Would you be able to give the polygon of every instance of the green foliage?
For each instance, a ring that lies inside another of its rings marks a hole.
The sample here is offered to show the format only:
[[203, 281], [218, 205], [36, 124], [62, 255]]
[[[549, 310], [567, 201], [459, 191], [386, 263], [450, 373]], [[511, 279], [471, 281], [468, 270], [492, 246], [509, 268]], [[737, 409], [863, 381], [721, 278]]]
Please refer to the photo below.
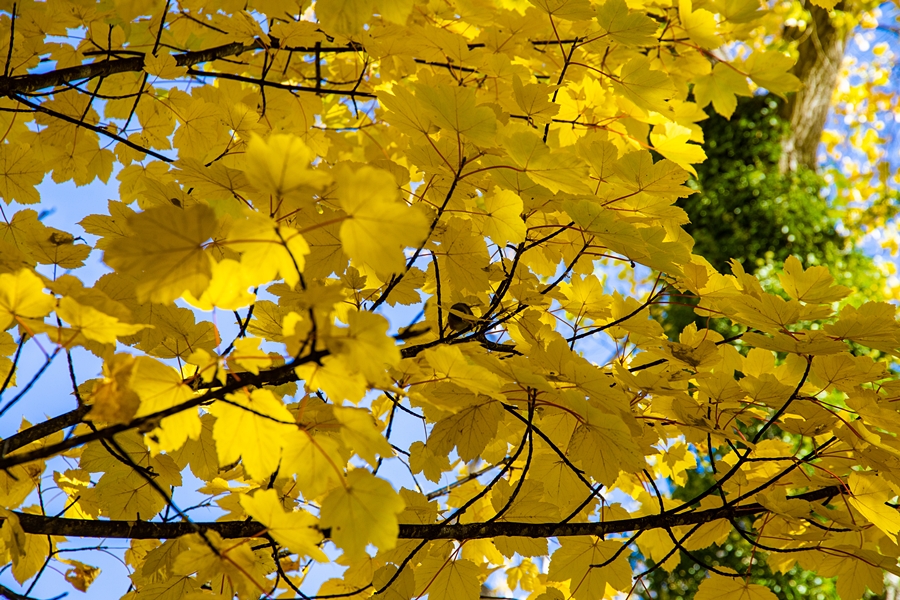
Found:
[[854, 240], [837, 232], [839, 210], [831, 207], [823, 191], [826, 183], [818, 174], [804, 167], [788, 173], [779, 173], [780, 141], [788, 125], [778, 116], [777, 100], [770, 96], [757, 96], [740, 102], [730, 121], [716, 114], [703, 123], [708, 159], [697, 167], [697, 177], [692, 186], [701, 192], [681, 200], [680, 204], [689, 214], [692, 223], [686, 228], [696, 241], [694, 252], [705, 257], [718, 269], [725, 270], [731, 257], [740, 260], [749, 272], [770, 264], [780, 264], [790, 255], [798, 256], [806, 265], [826, 265], [843, 270], [848, 279], [853, 278], [853, 267], [866, 266], [870, 262], [852, 246]]
[[[779, 171], [780, 143], [788, 125], [779, 115], [779, 100], [770, 94], [740, 99], [730, 120], [716, 114], [702, 123], [707, 160], [696, 166], [697, 177], [687, 183], [699, 192], [677, 202], [688, 213], [691, 223], [685, 227], [695, 240], [694, 253], [702, 256], [720, 271], [730, 272], [729, 261], [735, 258], [749, 272], [755, 272], [767, 287], [774, 290], [775, 274], [790, 255], [797, 256], [805, 266], [826, 265], [842, 284], [862, 292], [869, 298], [879, 286], [879, 274], [872, 260], [856, 247], [857, 237], [840, 233], [841, 208], [829, 200], [825, 179], [805, 166], [784, 174]], [[706, 326], [706, 319], [696, 319], [692, 307], [673, 304], [667, 308], [663, 323], [668, 333], [681, 331], [687, 323], [694, 321], [700, 326]], [[714, 324], [725, 335], [736, 334], [727, 324]], [[693, 305], [693, 299], [688, 296], [683, 304]]]

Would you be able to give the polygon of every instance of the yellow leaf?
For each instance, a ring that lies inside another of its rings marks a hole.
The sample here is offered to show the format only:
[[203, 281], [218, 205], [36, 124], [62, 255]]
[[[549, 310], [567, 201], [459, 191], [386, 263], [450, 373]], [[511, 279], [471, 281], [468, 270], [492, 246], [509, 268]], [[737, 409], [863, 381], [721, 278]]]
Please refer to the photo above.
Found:
[[585, 403], [582, 407], [584, 422], [576, 427], [569, 442], [568, 453], [572, 460], [581, 461], [582, 468], [596, 480], [609, 487], [614, 483], [620, 472], [632, 473], [641, 470], [644, 466], [645, 462], [627, 426], [618, 416], [602, 413]]
[[335, 406], [333, 410], [334, 417], [341, 425], [340, 436], [346, 447], [353, 451], [374, 467], [378, 464], [377, 456], [390, 457], [394, 454], [390, 444], [375, 426], [375, 422], [369, 410], [349, 407], [341, 407]]
[[503, 406], [498, 402], [492, 400], [467, 406], [456, 413], [438, 421], [429, 435], [428, 444], [434, 453], [449, 455], [454, 447], [462, 460], [467, 461], [473, 460], [479, 456], [497, 433], [499, 423], [504, 415]]
[[186, 209], [170, 206], [158, 206], [129, 217], [127, 222], [130, 235], [112, 240], [104, 254], [104, 261], [113, 268], [138, 280], [135, 288], [139, 302], [153, 301], [162, 303], [171, 302], [187, 291], [196, 297], [201, 295], [209, 283], [211, 272], [211, 260], [203, 246], [217, 228], [217, 220], [213, 211], [206, 206], [197, 204]]
[[465, 388], [477, 394], [484, 394], [502, 400], [506, 397], [500, 392], [501, 384], [499, 377], [485, 368], [469, 362], [458, 346], [442, 345], [436, 348], [426, 350], [423, 355], [439, 377]]
[[[149, 357], [137, 357], [131, 372], [130, 388], [141, 398], [140, 407], [135, 416], [144, 416], [182, 404], [194, 396], [194, 391], [177, 370]], [[200, 435], [201, 425], [197, 409], [180, 411], [163, 419], [158, 426], [146, 437], [156, 451], [171, 451], [181, 447], [188, 438], [196, 439]]]
[[610, 316], [610, 308], [611, 298], [604, 294], [604, 286], [595, 275], [580, 276], [572, 276], [570, 283], [561, 283], [560, 288], [567, 300], [562, 307], [577, 320], [582, 317], [587, 317], [593, 319], [601, 319]]
[[856, 509], [872, 524], [895, 540], [900, 530], [900, 514], [895, 507], [887, 505], [888, 501], [896, 495], [889, 483], [878, 474], [869, 472], [852, 472], [847, 480], [852, 495], [849, 500], [850, 504]]
[[177, 79], [187, 75], [187, 67], [179, 67], [174, 56], [166, 52], [160, 52], [157, 56], [149, 55], [144, 57], [144, 71], [161, 79]]
[[333, 438], [326, 435], [315, 436], [305, 431], [295, 431], [286, 436], [283, 453], [284, 471], [296, 474], [297, 486], [307, 500], [316, 498], [336, 485], [344, 475], [343, 468], [346, 460], [342, 458], [338, 442]]
[[588, 0], [535, 0], [531, 3], [555, 18], [574, 21], [590, 19], [593, 15]]
[[399, 25], [405, 25], [409, 16], [412, 11], [414, 3], [413, 0], [376, 0], [377, 12], [386, 20]]
[[309, 391], [322, 390], [333, 403], [340, 404], [346, 401], [356, 404], [362, 400], [367, 390], [367, 380], [360, 372], [354, 372], [349, 368], [348, 357], [338, 356], [328, 356], [322, 359], [321, 364], [313, 363], [302, 364], [295, 368], [295, 372], [300, 380], [304, 380]]
[[697, 45], [710, 50], [714, 50], [722, 44], [723, 40], [717, 36], [715, 15], [711, 12], [703, 9], [693, 10], [691, 0], [679, 0], [679, 13], [682, 26], [690, 37]]
[[691, 129], [672, 122], [666, 122], [663, 127], [656, 126], [650, 136], [654, 149], [668, 159], [696, 175], [692, 163], [700, 163], [706, 159], [706, 154], [700, 145], [688, 143], [691, 135]]
[[404, 569], [395, 579], [394, 576], [398, 568], [393, 565], [388, 565], [376, 571], [373, 576], [372, 582], [376, 589], [381, 590], [389, 581], [393, 581], [388, 588], [379, 595], [385, 600], [408, 600], [415, 597], [415, 587], [414, 574], [412, 569]]
[[230, 248], [241, 252], [241, 263], [242, 271], [238, 285], [257, 285], [275, 280], [279, 275], [289, 287], [294, 287], [299, 281], [305, 265], [305, 257], [310, 251], [308, 244], [298, 230], [288, 226], [278, 224], [273, 218], [262, 214], [247, 210], [241, 219], [234, 223], [228, 233], [226, 244]]
[[272, 366], [273, 360], [271, 356], [266, 352], [260, 349], [260, 344], [263, 340], [257, 337], [245, 337], [234, 341], [234, 350], [230, 358], [241, 367], [254, 374], [259, 374], [260, 368], [268, 368]]
[[[119, 336], [127, 336], [138, 332], [148, 326], [141, 324], [134, 325], [120, 322], [117, 318], [90, 307], [82, 305], [70, 297], [65, 297], [60, 300], [57, 310], [57, 315], [71, 326], [76, 333], [81, 335], [88, 339], [104, 344], [114, 344]], [[76, 341], [73, 337], [70, 344]]]
[[530, 123], [540, 126], [551, 122], [552, 118], [559, 112], [560, 106], [550, 101], [550, 94], [556, 89], [543, 84], [524, 84], [518, 75], [513, 76], [513, 91], [517, 106], [524, 112]]
[[458, 600], [466, 598], [474, 598], [479, 597], [481, 568], [471, 561], [466, 559], [448, 561], [441, 557], [428, 557], [415, 571], [417, 595], [421, 596], [427, 594], [430, 600]]
[[487, 288], [488, 284], [487, 268], [489, 263], [489, 257], [484, 237], [472, 231], [471, 222], [456, 218], [451, 218], [446, 228], [442, 233], [440, 250], [438, 257], [441, 274], [450, 281], [454, 290], [459, 293], [471, 292], [476, 293]]
[[[819, 575], [827, 577], [837, 577], [836, 590], [840, 598], [864, 598], [867, 586], [876, 596], [884, 593], [885, 572], [896, 573], [896, 565], [895, 561], [872, 550], [852, 545], [841, 545], [836, 548], [837, 552], [827, 554], [819, 553], [814, 568]], [[811, 561], [803, 561], [804, 568]]]
[[279, 465], [286, 435], [296, 430], [294, 419], [283, 403], [270, 390], [256, 389], [249, 393], [245, 392], [226, 395], [225, 401], [218, 401], [208, 410], [218, 418], [213, 429], [220, 465], [229, 465], [242, 458], [245, 471], [250, 478], [261, 480], [271, 475]]
[[65, 579], [76, 589], [82, 592], [86, 592], [88, 588], [100, 573], [100, 569], [80, 562], [76, 560], [57, 558], [61, 562], [72, 567], [66, 570]]
[[435, 125], [456, 135], [463, 135], [476, 144], [484, 146], [494, 146], [496, 142], [497, 119], [494, 112], [490, 108], [476, 105], [475, 89], [470, 87], [439, 85], [417, 86], [416, 97], [420, 101]]
[[370, 19], [373, 9], [373, 0], [318, 0], [321, 2], [316, 4], [316, 16], [324, 29], [334, 33], [349, 35], [361, 33], [363, 26]]
[[487, 196], [480, 202], [478, 208], [483, 211], [485, 215], [481, 222], [481, 234], [490, 237], [499, 247], [505, 247], [507, 243], [517, 244], [525, 239], [526, 231], [525, 223], [521, 216], [523, 211], [523, 202], [519, 195], [512, 191], [495, 188], [494, 193]]
[[401, 359], [400, 351], [394, 339], [387, 334], [390, 324], [383, 316], [363, 311], [354, 311], [347, 314], [348, 329], [340, 331], [346, 336], [334, 337], [336, 349], [341, 355], [346, 357], [351, 371], [359, 371], [371, 384], [378, 384], [385, 381], [385, 375], [388, 369], [397, 365]]
[[131, 354], [116, 354], [103, 363], [103, 379], [92, 391], [89, 397], [92, 407], [87, 419], [94, 421], [104, 421], [112, 424], [129, 422], [134, 416], [140, 405], [140, 398], [135, 391], [130, 388], [130, 383], [135, 360]]
[[732, 578], [710, 572], [708, 579], [702, 581], [695, 596], [695, 600], [776, 600], [777, 596], [765, 586], [750, 583], [742, 577]]
[[607, 33], [611, 40], [617, 43], [634, 46], [656, 45], [656, 33], [659, 27], [658, 23], [648, 16], [638, 11], [630, 11], [625, 0], [607, 0], [597, 11], [596, 21]]
[[6, 273], [0, 274], [0, 331], [7, 329], [19, 319], [27, 321], [41, 319], [52, 311], [56, 303], [53, 297], [43, 292], [44, 284], [42, 280], [30, 270], [22, 269], [14, 274]]
[[590, 189], [587, 184], [587, 168], [583, 161], [574, 154], [564, 149], [551, 150], [543, 141], [540, 135], [530, 130], [518, 131], [504, 140], [503, 145], [517, 165], [522, 168], [531, 180], [555, 193], [561, 191], [575, 193], [588, 193]]
[[606, 597], [607, 584], [617, 591], [627, 591], [631, 585], [631, 569], [625, 552], [615, 560], [603, 568], [594, 568], [593, 565], [604, 563], [620, 549], [622, 542], [617, 540], [601, 540], [595, 537], [579, 536], [559, 539], [560, 547], [552, 555], [547, 579], [551, 581], [569, 581], [573, 592], [572, 597], [578, 600], [593, 600]]
[[215, 580], [218, 590], [226, 589], [228, 593], [223, 593], [221, 597], [233, 597], [236, 593], [241, 597], [251, 598], [264, 589], [268, 572], [266, 562], [261, 560], [251, 549], [247, 541], [223, 540], [219, 534], [213, 531], [206, 531], [202, 539], [199, 534], [191, 534], [183, 539], [187, 548], [178, 554], [171, 571], [177, 575], [195, 575], [194, 582], [203, 585]]
[[816, 356], [813, 361], [811, 375], [817, 380], [817, 385], [824, 387], [834, 386], [846, 393], [853, 393], [855, 387], [862, 383], [879, 380], [885, 376], [885, 365], [867, 356], [856, 357], [847, 353], [843, 353], [827, 356]]
[[235, 310], [246, 307], [254, 302], [255, 296], [247, 290], [254, 285], [254, 278], [248, 277], [248, 269], [244, 269], [239, 262], [231, 259], [224, 259], [212, 265], [211, 282], [198, 299], [189, 292], [184, 293], [184, 299], [193, 306], [205, 311], [209, 311], [218, 308], [229, 310]]
[[179, 125], [173, 136], [173, 144], [179, 151], [179, 159], [195, 158], [205, 163], [217, 157], [227, 146], [230, 137], [222, 127], [223, 111], [218, 105], [196, 98], [187, 97], [184, 93], [180, 95], [170, 91], [170, 96]]
[[364, 167], [354, 172], [345, 170], [339, 178], [340, 186], [337, 193], [342, 208], [349, 217], [341, 224], [340, 237], [345, 252], [353, 260], [369, 265], [377, 272], [384, 275], [401, 272], [405, 266], [403, 250], [406, 246], [415, 246], [422, 242], [427, 232], [427, 224], [421, 213], [398, 201], [397, 183], [388, 172], [368, 167]]
[[409, 448], [410, 455], [409, 460], [410, 467], [415, 474], [422, 472], [428, 480], [437, 483], [441, 480], [443, 473], [450, 470], [451, 467], [449, 459], [446, 453], [439, 453], [433, 452], [431, 447], [427, 446], [420, 441], [415, 441]]
[[673, 83], [667, 74], [661, 71], [651, 69], [651, 62], [649, 58], [642, 56], [630, 59], [621, 69], [619, 77], [612, 80], [615, 90], [641, 108], [664, 113], [669, 110], [666, 101], [673, 96], [675, 90]]
[[834, 280], [829, 271], [826, 267], [818, 266], [811, 267], [805, 271], [797, 258], [789, 255], [784, 264], [784, 273], [778, 275], [785, 292], [792, 298], [808, 303], [829, 303], [837, 301], [847, 296], [852, 291], [848, 288], [840, 285], [834, 285]]
[[397, 515], [404, 510], [405, 504], [389, 483], [376, 477], [364, 469], [355, 469], [348, 474], [345, 485], [334, 488], [322, 501], [320, 524], [322, 528], [331, 528], [331, 538], [349, 560], [357, 560], [364, 556], [366, 546], [371, 543], [383, 551], [391, 549], [396, 545], [399, 528]]
[[1, 144], [0, 149], [0, 196], [9, 204], [15, 201], [21, 204], [34, 204], [40, 202], [40, 195], [38, 191], [38, 186], [44, 178], [45, 170], [36, 153], [33, 152], [28, 144]]
[[[50, 552], [50, 541], [49, 536], [27, 534], [22, 531], [15, 515], [4, 510], [1, 514], [4, 518], [4, 522], [0, 531], [1, 540], [9, 551], [12, 561], [12, 574], [16, 581], [21, 584], [30, 579], [38, 573]], [[33, 514], [37, 511], [32, 507], [24, 511]]]
[[893, 353], [900, 345], [900, 327], [895, 319], [896, 307], [890, 304], [882, 302], [869, 302], [857, 308], [850, 305], [844, 306], [839, 314], [839, 320], [833, 324], [825, 324], [824, 329], [827, 334], [842, 339], [848, 339], [887, 353]]
[[317, 528], [317, 519], [305, 510], [290, 511], [286, 512], [275, 490], [267, 490], [258, 490], [253, 496], [245, 495], [241, 496], [241, 504], [249, 516], [263, 524], [276, 541], [302, 557], [310, 557], [320, 562], [328, 562], [328, 558], [318, 546], [324, 538]]
[[396, 127], [401, 131], [410, 135], [427, 134], [436, 130], [427, 111], [423, 109], [421, 101], [406, 87], [395, 87], [390, 94], [386, 93], [379, 95], [379, 101], [388, 112], [387, 116], [392, 126]]
[[330, 175], [317, 169], [310, 169], [310, 165], [316, 157], [314, 152], [296, 135], [286, 134], [273, 134], [266, 141], [256, 135], [252, 136], [248, 145], [245, 172], [250, 183], [262, 193], [285, 199], [296, 199], [306, 202], [312, 202], [312, 192], [321, 188], [331, 181]]
[[708, 75], [701, 76], [695, 80], [693, 91], [697, 105], [701, 108], [712, 102], [716, 112], [727, 118], [731, 117], [737, 106], [737, 100], [736, 95], [747, 96], [751, 95], [746, 76], [738, 72], [726, 62], [718, 62]]
[[777, 95], [784, 97], [786, 93], [799, 90], [801, 86], [800, 80], [794, 75], [788, 72], [795, 62], [789, 56], [777, 51], [769, 51], [767, 52], [753, 52], [744, 64], [744, 68], [752, 80], [758, 85]]
[[771, 338], [750, 332], [746, 333], [742, 338], [745, 343], [753, 347], [779, 352], [784, 352], [798, 354], [832, 354], [845, 351], [847, 347], [845, 343], [835, 339], [821, 331], [805, 331], [803, 332], [793, 332], [789, 335], [773, 332]]

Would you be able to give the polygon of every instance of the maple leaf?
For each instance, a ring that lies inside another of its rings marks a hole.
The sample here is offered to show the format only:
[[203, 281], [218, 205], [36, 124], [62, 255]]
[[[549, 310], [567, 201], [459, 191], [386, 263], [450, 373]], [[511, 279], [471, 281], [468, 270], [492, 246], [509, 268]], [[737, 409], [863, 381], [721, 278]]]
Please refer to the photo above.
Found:
[[851, 505], [858, 510], [872, 523], [881, 530], [894, 538], [900, 532], [900, 515], [885, 503], [895, 494], [888, 482], [876, 474], [866, 473], [852, 473], [848, 480], [851, 493], [850, 501]]
[[308, 512], [302, 511], [285, 512], [282, 503], [274, 490], [262, 490], [251, 496], [242, 496], [241, 504], [250, 516], [265, 525], [273, 537], [292, 551], [303, 556], [309, 556], [321, 562], [327, 562], [328, 558], [318, 546], [322, 539], [322, 535], [316, 527], [317, 520]]
[[308, 201], [309, 192], [321, 188], [332, 180], [327, 173], [309, 167], [315, 158], [315, 154], [298, 136], [287, 134], [275, 134], [264, 140], [255, 134], [248, 143], [248, 159], [245, 171], [248, 181], [262, 193], [270, 194], [278, 198], [296, 198]]
[[388, 274], [400, 272], [404, 267], [403, 247], [419, 244], [425, 236], [427, 226], [422, 215], [399, 202], [395, 181], [388, 172], [365, 167], [354, 173], [344, 173], [340, 178], [340, 186], [338, 191], [341, 207], [349, 217], [341, 223], [340, 238], [345, 252], [351, 259], [371, 266], [379, 273]]
[[85, 338], [104, 344], [114, 344], [119, 336], [128, 336], [144, 329], [147, 325], [120, 323], [116, 317], [104, 313], [89, 306], [82, 305], [70, 297], [65, 297], [60, 300], [57, 315], [72, 326], [75, 335], [71, 337], [69, 333], [60, 331], [59, 336], [61, 340], [68, 338], [68, 346], [75, 342], [79, 334]]
[[672, 82], [663, 72], [651, 69], [651, 60], [645, 57], [637, 57], [632, 59], [622, 67], [620, 75], [612, 81], [618, 92], [641, 108], [662, 112], [666, 112], [666, 100], [670, 98], [675, 91]]
[[749, 583], [742, 578], [732, 578], [713, 573], [701, 583], [695, 597], [699, 600], [773, 600], [778, 597], [766, 587], [761, 585]]
[[255, 478], [268, 477], [277, 468], [280, 461], [281, 450], [285, 444], [284, 436], [295, 429], [293, 418], [281, 401], [268, 390], [258, 389], [249, 394], [243, 393], [226, 395], [225, 401], [211, 407], [210, 412], [217, 417], [214, 429], [214, 436], [220, 465], [230, 464], [241, 458], [248, 476]]
[[746, 96], [751, 95], [746, 76], [736, 71], [734, 67], [724, 62], [720, 62], [715, 65], [710, 73], [698, 79], [694, 87], [694, 93], [698, 106], [703, 107], [712, 102], [714, 109], [721, 115], [727, 118], [732, 116], [737, 106], [737, 95]]
[[666, 123], [662, 129], [658, 127], [649, 135], [655, 150], [684, 169], [696, 175], [691, 163], [699, 163], [706, 159], [706, 155], [701, 146], [687, 143], [691, 135], [691, 130], [675, 123]]
[[786, 292], [790, 297], [808, 303], [827, 303], [834, 302], [843, 298], [852, 291], [844, 286], [834, 285], [834, 280], [827, 268], [819, 266], [804, 270], [798, 259], [791, 255], [784, 261], [784, 274], [779, 274], [779, 279]]
[[36, 188], [43, 179], [45, 174], [44, 164], [30, 151], [28, 144], [3, 144], [0, 148], [0, 196], [9, 204], [16, 201], [22, 204], [33, 204], [40, 201], [40, 195]]
[[212, 210], [203, 205], [195, 205], [184, 210], [170, 205], [157, 207], [130, 216], [127, 221], [130, 235], [112, 240], [104, 253], [104, 261], [111, 266], [138, 279], [135, 289], [140, 301], [170, 302], [187, 291], [196, 296], [200, 296], [207, 286], [211, 275], [211, 261], [203, 246], [216, 229], [216, 219]]
[[763, 53], [753, 53], [744, 64], [744, 68], [752, 80], [758, 85], [781, 97], [788, 92], [796, 91], [801, 85], [800, 80], [794, 75], [787, 72], [793, 64], [793, 59], [780, 52], [771, 51]]
[[631, 12], [624, 0], [606, 0], [598, 10], [596, 18], [597, 22], [607, 33], [612, 40], [618, 43], [637, 46], [652, 45], [656, 42], [655, 37], [659, 25], [651, 18], [639, 12]]
[[241, 267], [239, 281], [243, 281], [246, 286], [255, 285], [271, 281], [280, 276], [288, 286], [295, 286], [300, 280], [305, 266], [305, 257], [310, 251], [308, 244], [300, 232], [293, 228], [281, 225], [271, 218], [248, 210], [241, 219], [232, 224], [225, 243], [231, 248], [241, 253]]
[[31, 271], [27, 269], [23, 269], [14, 274], [4, 273], [0, 275], [0, 330], [5, 330], [20, 319], [26, 323], [30, 320], [36, 320], [41, 319], [52, 311], [55, 305], [54, 297], [43, 293], [44, 285], [41, 279]]
[[419, 86], [416, 91], [416, 97], [435, 125], [440, 128], [468, 138], [474, 143], [482, 145], [492, 145], [495, 140], [494, 136], [497, 126], [495, 113], [489, 108], [476, 106], [475, 92], [472, 88], [440, 85], [432, 87]]
[[364, 552], [366, 545], [371, 543], [384, 551], [393, 548], [397, 541], [398, 525], [397, 516], [404, 508], [404, 502], [387, 482], [374, 476], [364, 469], [355, 469], [348, 474], [344, 485], [335, 487], [324, 500], [320, 516], [321, 526], [331, 528], [332, 539], [344, 552], [348, 559], [359, 558]]

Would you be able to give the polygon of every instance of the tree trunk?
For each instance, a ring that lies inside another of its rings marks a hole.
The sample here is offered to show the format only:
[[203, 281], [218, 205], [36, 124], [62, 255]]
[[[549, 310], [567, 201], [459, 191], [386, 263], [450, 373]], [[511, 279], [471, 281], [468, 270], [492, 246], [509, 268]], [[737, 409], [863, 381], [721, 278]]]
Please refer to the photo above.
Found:
[[[816, 6], [808, 4], [812, 20], [803, 32], [791, 27], [785, 30], [785, 39], [798, 39], [798, 59], [792, 71], [803, 83], [803, 87], [784, 104], [783, 116], [790, 121], [790, 132], [782, 142], [782, 152], [779, 167], [782, 172], [792, 171], [801, 166], [817, 169], [817, 151], [830, 106], [845, 50], [846, 43], [852, 30], [844, 26], [837, 25], [832, 13]], [[847, 10], [846, 4], [852, 3], [841, 1], [835, 7], [835, 11]]]

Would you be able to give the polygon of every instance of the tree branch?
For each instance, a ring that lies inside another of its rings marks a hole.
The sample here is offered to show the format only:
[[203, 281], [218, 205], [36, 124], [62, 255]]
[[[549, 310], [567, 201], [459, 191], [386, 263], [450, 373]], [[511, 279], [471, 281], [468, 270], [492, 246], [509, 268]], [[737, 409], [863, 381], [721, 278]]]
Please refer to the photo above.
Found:
[[[89, 442], [105, 439], [122, 432], [137, 428], [143, 425], [181, 412], [211, 401], [222, 399], [228, 394], [248, 386], [260, 387], [264, 385], [276, 385], [298, 380], [294, 368], [299, 365], [319, 361], [328, 354], [327, 350], [316, 351], [282, 366], [254, 375], [250, 373], [242, 374], [242, 378], [230, 377], [225, 385], [216, 389], [164, 410], [133, 419], [127, 423], [112, 425], [87, 434], [71, 437], [63, 441], [20, 454], [11, 456], [0, 456], [0, 469], [6, 469], [21, 464], [50, 457], [63, 451], [83, 445]], [[4, 450], [7, 443], [13, 438], [4, 442]], [[26, 434], [31, 428], [18, 435]]]
[[[591, 535], [598, 536], [642, 530], [662, 529], [710, 522], [721, 519], [731, 519], [768, 512], [766, 508], [756, 502], [746, 505], [716, 508], [678, 514], [657, 514], [611, 521], [579, 523], [530, 523], [508, 522], [449, 524], [400, 524], [398, 538], [428, 540], [448, 539], [455, 540], [485, 539], [500, 536], [539, 538]], [[202, 522], [177, 522], [169, 523], [138, 521], [83, 520], [52, 517], [15, 512], [25, 533], [62, 536], [126, 539], [170, 539], [197, 532], [198, 528], [204, 531], [213, 531], [228, 539], [254, 537], [265, 531], [264, 525], [251, 521]], [[845, 489], [841, 486], [833, 485], [787, 498], [814, 501], [841, 495]], [[330, 534], [330, 530], [322, 530], [327, 538]]]
[[[31, 74], [0, 78], [0, 95], [4, 96], [14, 93], [28, 93], [43, 89], [54, 87], [77, 80], [105, 77], [121, 73], [142, 71], [144, 67], [144, 56], [137, 56], [132, 58], [102, 61], [60, 69], [40, 74]], [[234, 42], [213, 48], [173, 55], [178, 66], [189, 66], [243, 53], [257, 48], [257, 46]]]

